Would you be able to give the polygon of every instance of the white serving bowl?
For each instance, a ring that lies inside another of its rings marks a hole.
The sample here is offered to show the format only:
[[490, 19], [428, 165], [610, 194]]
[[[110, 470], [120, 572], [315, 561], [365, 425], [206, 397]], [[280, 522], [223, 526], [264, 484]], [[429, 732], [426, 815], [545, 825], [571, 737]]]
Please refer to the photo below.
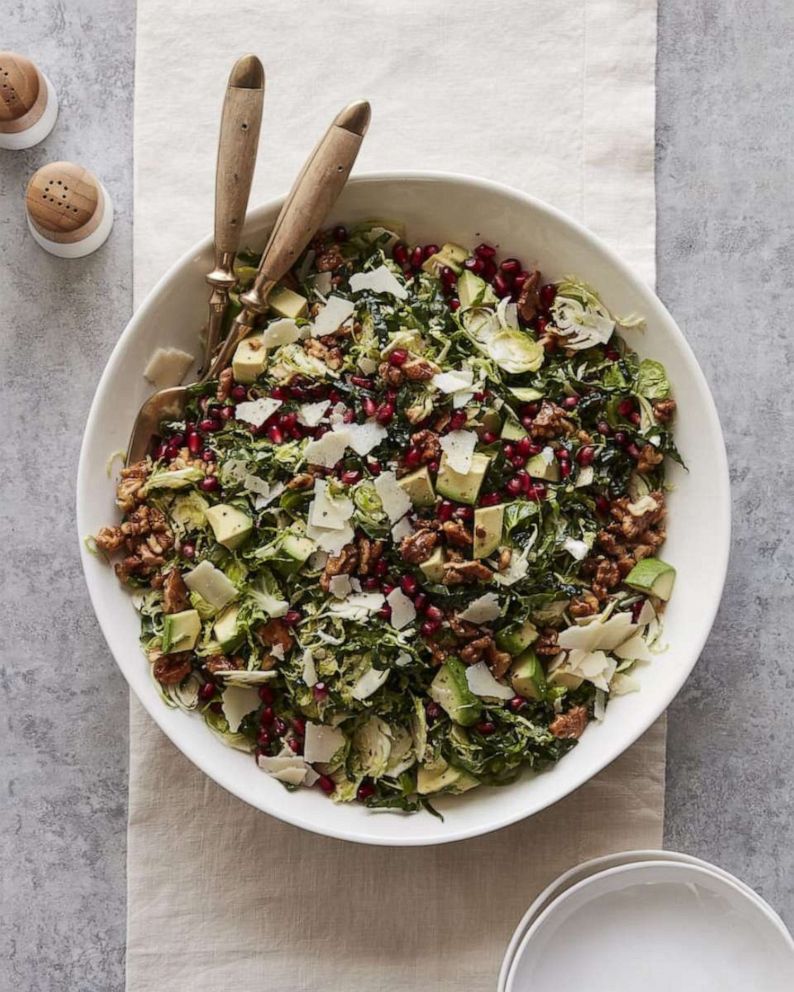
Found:
[[[94, 609], [114, 657], [133, 690], [161, 729], [205, 773], [242, 800], [283, 820], [322, 834], [363, 843], [403, 846], [443, 843], [483, 834], [539, 812], [576, 789], [620, 755], [662, 714], [688, 677], [705, 642], [718, 607], [727, 567], [730, 531], [728, 470], [722, 434], [709, 388], [682, 333], [652, 291], [595, 236], [553, 208], [525, 194], [493, 182], [457, 175], [410, 172], [362, 176], [350, 181], [328, 223], [387, 218], [404, 223], [409, 242], [453, 241], [472, 247], [484, 239], [540, 268], [546, 280], [573, 273], [596, 287], [615, 314], [643, 313], [648, 329], [626, 332], [627, 341], [641, 354], [665, 363], [679, 407], [676, 438], [690, 471], [671, 465], [668, 538], [663, 556], [679, 570], [676, 587], [666, 615], [665, 637], [670, 649], [640, 673], [641, 692], [614, 699], [603, 723], [590, 725], [578, 746], [551, 770], [498, 789], [480, 788], [461, 797], [440, 799], [443, 821], [429, 815], [374, 814], [358, 804], [334, 805], [318, 790], [289, 791], [259, 770], [251, 757], [224, 746], [197, 716], [164, 706], [139, 645], [138, 616], [110, 568], [82, 548], [82, 561]], [[125, 448], [135, 413], [151, 389], [141, 374], [155, 347], [170, 345], [198, 354], [197, 334], [205, 318], [207, 293], [204, 277], [211, 266], [211, 242], [209, 238], [183, 256], [153, 289], [124, 331], [102, 375], [87, 422], [78, 472], [77, 517], [80, 540], [117, 518], [113, 484], [106, 467], [111, 452]], [[250, 213], [242, 243], [260, 249], [282, 202], [276, 200]]]

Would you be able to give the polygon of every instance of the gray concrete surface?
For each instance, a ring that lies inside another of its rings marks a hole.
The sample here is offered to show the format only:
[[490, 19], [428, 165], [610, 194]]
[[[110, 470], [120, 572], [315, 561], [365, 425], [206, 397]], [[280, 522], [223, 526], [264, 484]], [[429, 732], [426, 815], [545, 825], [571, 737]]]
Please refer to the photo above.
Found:
[[[114, 992], [123, 988], [127, 716], [125, 688], [108, 656], [86, 597], [75, 545], [72, 495], [81, 431], [99, 372], [131, 308], [131, 169], [134, 7], [128, 0], [16, 0], [5, 7], [3, 46], [35, 55], [61, 91], [63, 114], [47, 143], [26, 153], [0, 152], [0, 360], [4, 381], [0, 528], [5, 558], [0, 595], [4, 617], [0, 676], [0, 992], [54, 992], [61, 989]], [[794, 768], [789, 732], [794, 714], [791, 652], [794, 549], [790, 508], [794, 471], [794, 411], [788, 379], [794, 365], [794, 342], [787, 315], [794, 307], [791, 188], [794, 135], [788, 102], [794, 80], [794, 7], [786, 0], [758, 5], [747, 0], [660, 0], [658, 103], [659, 292], [689, 336], [715, 393], [728, 441], [734, 489], [734, 550], [725, 600], [707, 649], [688, 686], [670, 711], [666, 845], [721, 863], [759, 889], [794, 926]], [[24, 182], [37, 166], [57, 157], [90, 164], [101, 174], [116, 204], [116, 229], [100, 254], [69, 264], [49, 258], [26, 236], [21, 204]]]

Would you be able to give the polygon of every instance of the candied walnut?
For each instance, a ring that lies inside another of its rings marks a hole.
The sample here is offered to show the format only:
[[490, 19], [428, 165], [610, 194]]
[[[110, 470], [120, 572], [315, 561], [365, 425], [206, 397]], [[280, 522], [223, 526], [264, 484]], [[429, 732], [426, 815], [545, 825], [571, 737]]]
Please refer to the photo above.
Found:
[[363, 535], [357, 538], [356, 543], [359, 561], [358, 563], [357, 574], [364, 577], [370, 574], [372, 568], [381, 557], [384, 549], [384, 542], [380, 540], [373, 540]]
[[161, 534], [170, 533], [167, 519], [164, 513], [157, 508], [144, 505], [133, 511], [121, 526], [121, 531], [126, 537], [147, 536], [151, 534]]
[[449, 650], [440, 645], [431, 639], [431, 640], [426, 641], [426, 645], [431, 655], [432, 661], [435, 666], [441, 666], [446, 660], [449, 655]]
[[188, 591], [180, 573], [177, 569], [172, 569], [165, 578], [163, 583], [164, 601], [164, 612], [168, 614], [177, 613], [188, 609], [189, 605]]
[[578, 596], [572, 599], [569, 606], [569, 611], [574, 618], [580, 618], [594, 615], [600, 611], [600, 605], [598, 599], [593, 593], [585, 590]]
[[124, 535], [120, 527], [102, 527], [95, 538], [96, 547], [100, 550], [110, 553], [114, 552], [120, 548], [124, 542]]
[[541, 281], [541, 274], [539, 270], [533, 270], [529, 275], [522, 287], [517, 302], [517, 306], [520, 317], [527, 323], [534, 319], [537, 315], [540, 308], [540, 301], [539, 292]]
[[245, 666], [244, 661], [240, 657], [221, 654], [214, 654], [207, 658], [203, 666], [208, 674], [214, 675], [220, 672], [227, 671], [242, 670]]
[[143, 498], [142, 491], [149, 473], [150, 468], [146, 460], [142, 460], [131, 466], [123, 468], [120, 473], [121, 477], [116, 489], [116, 503], [123, 512], [130, 512]]
[[558, 632], [553, 628], [546, 627], [541, 630], [538, 637], [533, 646], [536, 653], [539, 657], [549, 659], [554, 657], [559, 653], [560, 649], [557, 642], [558, 636]]
[[593, 443], [593, 438], [586, 430], [580, 429], [576, 431], [576, 437], [579, 442], [583, 445], [589, 445]]
[[324, 571], [320, 579], [320, 587], [327, 594], [330, 590], [330, 579], [338, 575], [352, 575], [356, 570], [359, 563], [359, 550], [355, 544], [351, 543], [344, 546], [338, 555], [330, 556], [325, 565]]
[[471, 641], [460, 652], [461, 659], [468, 665], [474, 665], [482, 659], [492, 642], [492, 639], [488, 636], [483, 636]]
[[508, 547], [504, 547], [499, 551], [498, 566], [498, 571], [503, 572], [507, 570], [512, 560], [512, 549]]
[[318, 339], [314, 338], [308, 338], [303, 340], [303, 347], [307, 354], [325, 363], [331, 370], [338, 370], [342, 365], [344, 360], [342, 352], [340, 348], [335, 346], [328, 346]]
[[319, 272], [331, 271], [338, 268], [345, 263], [345, 259], [342, 253], [340, 246], [335, 242], [320, 249], [315, 259], [315, 268]]
[[315, 480], [315, 475], [310, 472], [299, 474], [292, 478], [286, 485], [286, 490], [299, 490], [311, 488], [313, 487]]
[[649, 528], [657, 525], [665, 519], [666, 511], [663, 492], [655, 491], [641, 498], [635, 502], [631, 502], [628, 497], [623, 497], [613, 502], [610, 508], [611, 515], [619, 523], [621, 535], [629, 540], [634, 540]]
[[595, 569], [591, 584], [592, 593], [601, 601], [607, 598], [611, 589], [615, 588], [620, 583], [622, 576], [621, 571], [616, 562], [606, 558], [600, 557], [595, 560]]
[[509, 652], [501, 651], [497, 648], [495, 642], [492, 641], [487, 652], [487, 662], [491, 671], [495, 678], [500, 678], [505, 675], [512, 663], [512, 657]]
[[281, 619], [272, 619], [265, 624], [259, 626], [256, 631], [257, 636], [262, 643], [272, 647], [280, 646], [286, 655], [294, 645], [294, 638], [285, 622]]
[[153, 671], [155, 679], [163, 685], [176, 685], [183, 681], [192, 670], [192, 652], [178, 652], [170, 654], [163, 655], [155, 661]]
[[448, 619], [449, 625], [455, 636], [463, 640], [470, 640], [482, 635], [482, 630], [479, 626], [461, 619], [453, 613]]
[[444, 409], [436, 416], [432, 424], [433, 431], [440, 434], [449, 424], [451, 420], [451, 414], [448, 410]]
[[441, 453], [440, 439], [433, 431], [426, 429], [417, 432], [411, 435], [411, 443], [413, 447], [419, 449], [421, 457], [422, 464], [427, 464], [440, 459]]
[[232, 367], [227, 367], [219, 374], [218, 385], [216, 391], [216, 398], [218, 402], [223, 402], [229, 397], [233, 385], [234, 377]]
[[493, 574], [489, 568], [480, 561], [447, 561], [444, 566], [443, 584], [449, 586], [464, 584], [471, 584], [482, 581], [489, 581]]
[[544, 400], [538, 413], [531, 425], [530, 432], [535, 439], [550, 439], [563, 434], [569, 434], [573, 429], [573, 425], [565, 416], [565, 411], [555, 403]]
[[428, 381], [435, 375], [441, 371], [440, 367], [435, 363], [425, 358], [411, 356], [400, 369], [406, 380], [413, 382]]
[[665, 424], [669, 422], [675, 414], [676, 408], [676, 401], [671, 399], [660, 399], [652, 401], [652, 406], [655, 419], [660, 423]]
[[464, 547], [472, 544], [472, 536], [463, 523], [455, 520], [449, 520], [442, 523], [442, 530], [448, 543], [454, 546], [460, 547]]
[[560, 739], [578, 739], [584, 731], [589, 719], [586, 707], [580, 705], [573, 707], [568, 711], [557, 716], [549, 726], [549, 731], [556, 737]]
[[402, 385], [405, 379], [400, 367], [392, 366], [387, 360], [378, 366], [378, 376], [389, 385], [394, 387], [398, 387]]
[[421, 564], [429, 559], [438, 543], [439, 537], [435, 531], [428, 529], [423, 529], [403, 538], [400, 545], [400, 551], [403, 558], [410, 564]]
[[642, 447], [637, 464], [637, 471], [643, 475], [651, 471], [664, 460], [664, 454], [648, 442]]

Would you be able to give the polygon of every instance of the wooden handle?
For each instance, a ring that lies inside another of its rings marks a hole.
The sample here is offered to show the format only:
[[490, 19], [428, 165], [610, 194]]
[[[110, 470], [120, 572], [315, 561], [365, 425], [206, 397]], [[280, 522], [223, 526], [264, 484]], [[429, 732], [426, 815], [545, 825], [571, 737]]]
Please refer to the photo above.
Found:
[[223, 107], [216, 171], [215, 218], [215, 254], [236, 253], [244, 221], [255, 166], [265, 91], [265, 74], [261, 63], [255, 55], [245, 55], [236, 62], [230, 74]]

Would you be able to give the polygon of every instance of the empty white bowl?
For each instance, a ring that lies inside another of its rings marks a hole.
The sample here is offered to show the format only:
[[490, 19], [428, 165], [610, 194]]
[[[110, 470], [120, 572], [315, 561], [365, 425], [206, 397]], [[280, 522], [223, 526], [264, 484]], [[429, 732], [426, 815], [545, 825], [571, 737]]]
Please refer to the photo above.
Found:
[[[461, 797], [438, 800], [444, 821], [425, 814], [409, 816], [371, 812], [358, 804], [334, 805], [318, 790], [288, 791], [259, 770], [251, 757], [223, 746], [198, 717], [164, 706], [139, 645], [138, 616], [110, 568], [82, 549], [83, 567], [96, 614], [115, 659], [141, 702], [168, 736], [198, 767], [239, 798], [281, 819], [319, 833], [358, 842], [401, 846], [443, 843], [486, 833], [538, 812], [579, 787], [629, 747], [664, 711], [689, 675], [706, 640], [719, 603], [727, 565], [729, 542], [729, 481], [723, 439], [709, 388], [683, 335], [654, 293], [595, 236], [551, 207], [523, 193], [489, 181], [447, 174], [396, 173], [363, 176], [350, 181], [328, 223], [384, 218], [403, 222], [409, 242], [453, 241], [472, 247], [484, 239], [540, 268], [547, 280], [574, 273], [596, 287], [609, 307], [618, 314], [643, 313], [648, 330], [626, 332], [630, 346], [665, 363], [679, 407], [677, 439], [690, 471], [671, 465], [668, 538], [663, 557], [678, 568], [677, 584], [665, 618], [665, 637], [670, 649], [640, 673], [641, 692], [614, 699], [602, 724], [591, 724], [578, 746], [553, 769], [498, 789], [480, 788]], [[113, 483], [105, 469], [111, 452], [125, 448], [134, 416], [151, 389], [141, 374], [155, 347], [171, 345], [198, 354], [197, 335], [205, 318], [207, 293], [204, 277], [212, 262], [209, 238], [180, 258], [147, 297], [121, 336], [100, 381], [87, 422], [78, 472], [77, 515], [80, 539], [117, 518]], [[250, 213], [243, 243], [260, 248], [281, 204], [275, 201]]]

